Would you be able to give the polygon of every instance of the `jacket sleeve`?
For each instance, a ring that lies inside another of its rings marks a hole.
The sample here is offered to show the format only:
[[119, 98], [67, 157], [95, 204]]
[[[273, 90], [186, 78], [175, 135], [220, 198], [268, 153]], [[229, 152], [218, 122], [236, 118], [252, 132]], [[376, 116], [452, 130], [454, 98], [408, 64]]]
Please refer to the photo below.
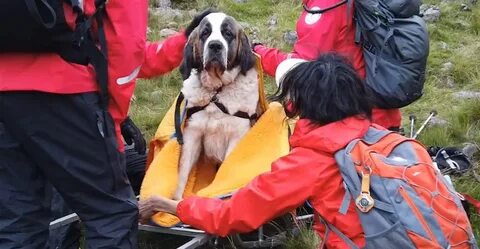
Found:
[[272, 171], [258, 176], [245, 187], [239, 190], [228, 200], [223, 200], [211, 198], [191, 197], [180, 202], [177, 208], [177, 216], [185, 223], [197, 228], [204, 230], [208, 233], [222, 236], [226, 236], [231, 233], [236, 232], [242, 233], [251, 231], [256, 229], [263, 224], [298, 207], [312, 195], [315, 188], [315, 183], [319, 172], [318, 162], [315, 163], [313, 151], [309, 151], [294, 149], [290, 154], [274, 162], [272, 166]]
[[169, 72], [179, 66], [182, 60], [183, 56], [183, 50], [187, 40], [183, 32], [169, 37], [162, 42], [147, 42], [145, 49], [145, 60], [140, 70], [139, 77], [142, 78], [149, 78], [161, 75]]
[[307, 26], [310, 30], [301, 36], [295, 43], [293, 49], [290, 53], [285, 53], [275, 48], [271, 48], [261, 45], [254, 46], [255, 52], [261, 56], [262, 60], [262, 65], [266, 74], [274, 77], [278, 65], [284, 60], [288, 58], [300, 58], [310, 60], [314, 60], [322, 53], [334, 51], [337, 45], [337, 41], [338, 37], [342, 37], [346, 31], [342, 29], [342, 25], [344, 25], [346, 21], [346, 6], [341, 6], [323, 14], [320, 20], [313, 25], [307, 25], [304, 21], [304, 15], [301, 15], [300, 20], [298, 20], [297, 27], [302, 26]]

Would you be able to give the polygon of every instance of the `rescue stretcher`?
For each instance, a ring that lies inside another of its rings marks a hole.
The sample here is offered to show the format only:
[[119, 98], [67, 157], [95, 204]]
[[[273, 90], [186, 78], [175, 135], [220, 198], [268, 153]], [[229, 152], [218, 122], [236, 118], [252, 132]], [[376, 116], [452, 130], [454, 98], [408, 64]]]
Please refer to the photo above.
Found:
[[[192, 195], [215, 198], [227, 198], [238, 189], [244, 186], [254, 178], [262, 173], [270, 171], [271, 163], [289, 152], [290, 148], [288, 143], [289, 127], [283, 107], [278, 103], [268, 103], [265, 94], [264, 78], [260, 60], [258, 58], [256, 65], [259, 82], [258, 86], [259, 98], [257, 113], [259, 117], [252, 127], [232, 152], [217, 169], [217, 165], [208, 165], [204, 162], [197, 163], [190, 174], [184, 196], [187, 197]], [[181, 146], [177, 140], [179, 132], [185, 121], [180, 114], [186, 112], [178, 99], [172, 105], [159, 126], [149, 149], [148, 167], [140, 193], [140, 199], [155, 195], [171, 198], [177, 185], [179, 159], [181, 150]], [[301, 220], [310, 219], [310, 215], [299, 217], [288, 214], [264, 225], [252, 233], [246, 234], [236, 234], [229, 236], [230, 243], [241, 248], [269, 248], [280, 245], [287, 237], [287, 233], [294, 232], [295, 224]], [[170, 214], [160, 213], [153, 216], [150, 225], [142, 225], [140, 229], [158, 233], [179, 235], [191, 237], [191, 240], [180, 248], [196, 248], [202, 245], [210, 244], [211, 248], [220, 243], [221, 238], [209, 235], [200, 230], [181, 224], [178, 218]]]
[[[287, 154], [290, 150], [288, 139], [290, 130], [283, 107], [278, 103], [268, 103], [264, 91], [263, 71], [259, 59], [257, 59], [257, 69], [259, 76], [259, 86], [258, 119], [249, 131], [219, 168], [215, 165], [195, 165], [190, 174], [185, 192], [184, 197], [193, 195], [216, 198], [228, 198], [238, 189], [244, 186], [259, 174], [270, 171], [271, 163], [278, 158]], [[147, 163], [148, 167], [141, 188], [139, 199], [143, 199], [153, 195], [158, 195], [171, 198], [176, 186], [178, 175], [178, 164], [180, 156], [181, 147], [176, 138], [179, 126], [178, 108], [185, 108], [176, 99], [161, 122], [150, 145]], [[238, 248], [272, 248], [280, 245], [284, 242], [288, 235], [297, 233], [299, 229], [298, 223], [312, 220], [313, 215], [306, 213], [302, 216], [298, 216], [292, 213], [278, 218], [264, 225], [252, 233], [231, 235], [226, 239]], [[210, 235], [202, 231], [181, 223], [177, 217], [166, 213], [159, 213], [153, 216], [150, 224], [139, 224], [139, 230], [148, 232], [186, 237], [190, 239], [177, 249], [214, 248], [225, 239]], [[50, 224], [52, 229], [79, 220], [78, 216], [72, 214], [56, 220]], [[186, 120], [181, 120], [182, 126]]]

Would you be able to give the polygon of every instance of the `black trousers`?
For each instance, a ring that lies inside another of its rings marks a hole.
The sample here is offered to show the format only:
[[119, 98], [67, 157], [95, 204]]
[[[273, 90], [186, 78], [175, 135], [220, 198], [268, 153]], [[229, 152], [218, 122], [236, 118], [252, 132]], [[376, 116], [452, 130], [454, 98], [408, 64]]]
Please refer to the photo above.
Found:
[[124, 156], [118, 152], [113, 123], [109, 114], [100, 108], [97, 94], [93, 93], [66, 95], [59, 95], [36, 92], [0, 92], [0, 249], [19, 248], [46, 248], [50, 221], [51, 183], [58, 191], [71, 209], [78, 214], [86, 227], [87, 248], [136, 248], [138, 211], [134, 194], [131, 188], [126, 174]]

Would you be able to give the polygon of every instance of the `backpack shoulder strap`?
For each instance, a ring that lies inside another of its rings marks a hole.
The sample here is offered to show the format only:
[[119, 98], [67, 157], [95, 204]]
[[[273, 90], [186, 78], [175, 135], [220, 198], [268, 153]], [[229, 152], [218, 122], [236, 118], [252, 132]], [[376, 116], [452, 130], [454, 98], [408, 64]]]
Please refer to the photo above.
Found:
[[331, 230], [333, 232], [352, 249], [360, 249], [355, 243], [337, 228], [331, 224], [319, 214], [317, 215], [320, 221], [326, 226], [325, 235], [319, 248], [323, 249], [328, 239], [328, 236]]

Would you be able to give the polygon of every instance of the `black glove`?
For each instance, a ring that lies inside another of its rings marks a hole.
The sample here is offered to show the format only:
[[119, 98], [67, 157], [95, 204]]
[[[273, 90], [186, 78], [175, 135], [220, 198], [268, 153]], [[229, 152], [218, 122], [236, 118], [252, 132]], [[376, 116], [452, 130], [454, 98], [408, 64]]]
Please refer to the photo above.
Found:
[[140, 130], [128, 116], [121, 124], [121, 132], [124, 139], [127, 144], [130, 145], [134, 142], [134, 147], [136, 152], [141, 155], [144, 155], [146, 152], [146, 142]]
[[186, 28], [185, 30], [185, 34], [187, 38], [188, 38], [193, 31], [200, 23], [203, 19], [203, 18], [212, 13], [218, 12], [215, 9], [211, 8], [207, 8], [199, 14], [197, 14]]

